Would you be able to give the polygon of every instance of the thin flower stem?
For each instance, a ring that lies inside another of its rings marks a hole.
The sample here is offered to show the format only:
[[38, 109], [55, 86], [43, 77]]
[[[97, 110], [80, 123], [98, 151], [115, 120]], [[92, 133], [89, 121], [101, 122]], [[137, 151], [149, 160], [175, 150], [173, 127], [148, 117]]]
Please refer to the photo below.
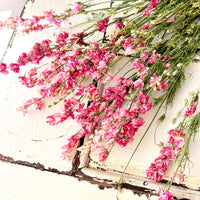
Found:
[[123, 182], [123, 178], [126, 171], [133, 157], [138, 149], [144, 138], [148, 132], [150, 128], [157, 116], [165, 101], [167, 96], [165, 96], [165, 97], [157, 110], [154, 116], [149, 125], [144, 133], [142, 137], [135, 148], [131, 156], [124, 169], [121, 175], [119, 182], [118, 188], [121, 189], [122, 184]]
[[184, 146], [184, 151], [181, 158], [175, 171], [171, 179], [168, 183], [167, 186], [168, 184], [167, 189], [169, 190], [177, 173], [185, 157], [188, 153], [189, 144], [192, 136], [193, 134], [192, 130], [191, 133], [190, 133], [188, 138], [187, 141], [185, 148]]
[[[121, 132], [127, 116], [124, 116], [122, 120], [123, 121], [120, 127], [119, 126], [119, 130], [117, 134], [116, 134], [114, 139], [109, 150], [108, 155], [109, 155], [112, 150], [114, 146], [114, 144], [118, 136]], [[138, 92], [140, 91], [141, 87], [139, 87], [136, 91], [134, 96], [131, 101], [130, 106], [129, 104], [128, 110], [130, 110], [136, 97], [137, 97]], [[106, 158], [103, 163], [105, 163], [107, 159], [108, 158]]]
[[[126, 68], [127, 64], [128, 64], [134, 59], [132, 58], [126, 62], [114, 75], [115, 78], [116, 76], [116, 75], [120, 73], [124, 68], [125, 66]], [[123, 55], [122, 59], [124, 57]], [[108, 82], [109, 83], [111, 80]]]

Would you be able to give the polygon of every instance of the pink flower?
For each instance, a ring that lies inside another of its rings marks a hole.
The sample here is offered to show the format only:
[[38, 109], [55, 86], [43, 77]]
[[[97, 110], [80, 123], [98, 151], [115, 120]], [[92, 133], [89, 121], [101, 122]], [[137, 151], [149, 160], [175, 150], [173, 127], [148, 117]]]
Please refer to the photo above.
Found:
[[9, 67], [10, 67], [10, 69], [16, 73], [20, 73], [18, 72], [20, 71], [19, 64], [15, 63], [11, 63]]
[[162, 55], [153, 53], [150, 57], [149, 59], [149, 63], [152, 64], [153, 64], [157, 61], [155, 60], [161, 56]]
[[98, 157], [100, 162], [106, 161], [104, 160], [107, 158], [108, 154], [108, 152], [106, 148], [104, 148], [106, 147], [102, 145], [98, 145], [95, 147], [96, 151], [95, 149], [96, 153], [96, 154]]
[[73, 34], [72, 34], [70, 39], [71, 43], [75, 43], [81, 45], [85, 44], [84, 39], [83, 41], [84, 37], [88, 34], [87, 33], [81, 32]]
[[146, 22], [146, 23], [142, 25], [141, 30], [145, 30], [149, 28], [150, 27], [149, 22]]
[[169, 164], [169, 160], [174, 158], [175, 156], [173, 149], [171, 147], [167, 146], [168, 147], [163, 147], [160, 151], [160, 156], [154, 160], [154, 163], [152, 163], [147, 171], [147, 177], [151, 179], [152, 180], [157, 181], [161, 181], [163, 177], [163, 176], [168, 168]]
[[139, 47], [144, 47], [146, 43], [146, 41], [141, 42], [138, 46]]
[[156, 7], [160, 2], [160, 0], [151, 0], [149, 3], [154, 7]]
[[169, 56], [165, 56], [160, 60], [164, 62], [168, 57]]
[[89, 91], [89, 95], [93, 98], [95, 98], [99, 95], [100, 91], [92, 84], [86, 89]]
[[26, 76], [20, 76], [18, 77], [22, 83], [24, 85], [29, 88], [32, 88], [36, 84], [38, 80], [37, 76], [37, 72], [36, 68], [32, 68], [27, 74], [27, 78]]
[[141, 114], [145, 114], [147, 111], [151, 110], [152, 106], [152, 105], [151, 101], [150, 103], [148, 102], [144, 104], [140, 107], [140, 112]]
[[74, 16], [75, 15], [81, 12], [82, 8], [82, 5], [80, 3], [76, 3], [74, 7], [72, 8], [71, 12]]
[[173, 159], [175, 155], [174, 154], [173, 149], [169, 146], [165, 147], [163, 147], [160, 151], [161, 157], [158, 158], [166, 159], [166, 157], [169, 159]]
[[97, 27], [100, 33], [101, 32], [106, 32], [106, 30], [109, 20], [109, 18], [104, 18], [106, 19], [99, 20], [98, 23]]
[[182, 165], [178, 170], [178, 171], [174, 179], [174, 182], [178, 184], [182, 184], [184, 181], [184, 177], [183, 172], [184, 174], [184, 168], [183, 170]]
[[21, 57], [20, 55], [17, 61], [19, 64], [19, 65], [23, 66], [27, 64], [29, 61], [28, 55], [26, 53], [22, 53]]
[[163, 89], [161, 90], [166, 90], [167, 85], [166, 80], [163, 80], [161, 83], [159, 80], [160, 76], [157, 76], [155, 73], [150, 79], [150, 86], [154, 88], [155, 89], [159, 89], [157, 90]]
[[150, 15], [152, 10], [153, 10], [154, 7], [151, 5], [150, 6], [143, 10], [142, 9], [143, 16], [148, 14], [149, 15]]
[[99, 63], [99, 66], [97, 68], [101, 70], [106, 68], [107, 66], [106, 62], [103, 60], [102, 59]]
[[173, 18], [169, 19], [168, 18], [167, 22], [170, 23], [175, 21], [175, 19]]
[[4, 63], [0, 63], [0, 73], [7, 74], [8, 74], [7, 65]]
[[166, 63], [165, 65], [167, 70], [171, 67], [171, 64], [170, 63]]
[[150, 15], [151, 14], [150, 10], [151, 12], [156, 6], [157, 8], [157, 6], [160, 2], [160, 0], [150, 0], [149, 4], [151, 5], [142, 11], [143, 15], [143, 16], [147, 14]]
[[140, 58], [141, 58], [141, 59], [144, 63], [148, 58], [149, 56], [147, 52], [143, 52]]
[[115, 29], [121, 29], [125, 26], [121, 20], [120, 20], [116, 22], [115, 25]]
[[167, 190], [162, 190], [160, 191], [159, 189], [158, 193], [160, 196], [158, 200], [173, 200], [174, 199], [172, 194]]
[[80, 85], [78, 85], [75, 89], [75, 94], [76, 96], [80, 96], [85, 94], [86, 86]]
[[145, 67], [145, 66], [142, 59], [135, 59], [133, 62], [132, 67], [136, 69], [139, 69], [137, 68], [142, 69]]
[[65, 159], [71, 160], [72, 158], [72, 154], [74, 149], [77, 147], [78, 143], [78, 142], [80, 138], [75, 135], [71, 136], [68, 140], [67, 144], [66, 144], [61, 148], [64, 149], [62, 153], [62, 158]]
[[43, 105], [43, 101], [42, 103], [41, 98], [33, 98], [31, 99], [27, 101], [26, 101], [22, 107], [17, 108], [18, 111], [22, 111], [24, 115], [28, 113], [27, 109], [32, 105], [35, 105], [35, 109], [37, 110], [41, 110], [41, 109]]
[[68, 37], [68, 33], [64, 32], [62, 33], [60, 33], [57, 38], [56, 42], [59, 44], [63, 44], [61, 45], [68, 43], [66, 41]]
[[133, 48], [136, 46], [134, 45], [130, 46], [129, 46], [125, 48], [125, 55], [129, 55], [135, 53], [136, 52]]
[[136, 89], [140, 87], [144, 84], [142, 80], [140, 79], [139, 79], [135, 81], [134, 84], [134, 88]]
[[187, 109], [187, 110], [184, 115], [184, 117], [188, 117], [192, 116], [192, 114], [196, 111], [197, 103], [198, 102], [194, 102], [192, 106], [188, 108]]
[[182, 130], [183, 129], [173, 129], [168, 132], [168, 133], [170, 136], [168, 143], [169, 143], [173, 146], [175, 154], [177, 154], [177, 152], [181, 150], [185, 145], [185, 138], [184, 140], [185, 135]]
[[149, 96], [143, 93], [143, 92], [142, 88], [139, 92], [139, 94], [137, 98], [137, 103], [139, 104], [143, 104], [148, 103], [148, 100]]
[[138, 76], [142, 77], [140, 78], [143, 79], [144, 78], [147, 73], [148, 73], [149, 69], [150, 68], [146, 67], [144, 69], [138, 72]]
[[166, 81], [162, 81], [160, 85], [159, 89], [166, 90], [167, 85]]
[[157, 81], [159, 77], [160, 76], [155, 75], [157, 74], [152, 74], [154, 75], [150, 78], [150, 84], [155, 84]]
[[51, 126], [57, 125], [59, 122], [58, 118], [59, 120], [61, 117], [61, 113], [55, 113], [55, 114], [48, 116], [47, 117], [47, 121], [46, 122]]

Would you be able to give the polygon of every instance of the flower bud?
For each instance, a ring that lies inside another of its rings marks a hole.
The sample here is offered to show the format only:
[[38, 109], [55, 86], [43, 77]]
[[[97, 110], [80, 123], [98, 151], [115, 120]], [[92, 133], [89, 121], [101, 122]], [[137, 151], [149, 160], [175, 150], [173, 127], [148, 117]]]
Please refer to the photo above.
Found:
[[180, 117], [181, 113], [180, 111], [175, 115], [178, 117]]
[[168, 71], [169, 70], [164, 70], [163, 73], [163, 75], [167, 75]]
[[188, 103], [188, 99], [184, 99], [184, 105], [186, 106]]
[[195, 27], [195, 24], [192, 23], [190, 26], [192, 29]]
[[177, 66], [179, 68], [180, 68], [184, 65], [182, 63], [178, 63]]
[[189, 41], [189, 38], [187, 37], [186, 36], [185, 41]]
[[188, 34], [192, 34], [193, 32], [193, 30], [191, 29], [187, 29], [186, 32]]
[[175, 124], [176, 122], [176, 118], [173, 118], [172, 120], [172, 124]]
[[172, 74], [172, 76], [175, 76], [177, 74], [177, 70], [175, 70]]
[[157, 86], [160, 86], [161, 85], [160, 81], [157, 81]]

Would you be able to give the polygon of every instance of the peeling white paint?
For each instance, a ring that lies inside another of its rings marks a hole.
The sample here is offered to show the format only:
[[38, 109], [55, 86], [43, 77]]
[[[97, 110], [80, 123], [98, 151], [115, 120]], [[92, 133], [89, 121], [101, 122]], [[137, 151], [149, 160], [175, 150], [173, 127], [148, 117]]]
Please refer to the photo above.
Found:
[[45, 200], [43, 199], [53, 200], [57, 199], [62, 200], [76, 200], [80, 199], [85, 200], [100, 200], [104, 199], [109, 200], [117, 200], [117, 195], [119, 200], [157, 200], [159, 197], [152, 197], [148, 199], [145, 195], [141, 195], [135, 194], [129, 190], [122, 190], [122, 193], [118, 194], [118, 191], [115, 189], [106, 188], [101, 190], [97, 185], [93, 185], [85, 181], [78, 181], [77, 179], [63, 175], [59, 175], [55, 173], [41, 171], [37, 170], [27, 167], [11, 164], [5, 163], [0, 162], [0, 167], [1, 171], [0, 176], [0, 198], [4, 200], [36, 200]]
[[[32, 111], [30, 115], [23, 117], [21, 113], [17, 112], [16, 108], [29, 98], [37, 95], [37, 90], [31, 90], [24, 87], [16, 80], [15, 74], [8, 76], [4, 76], [0, 75], [0, 89], [1, 93], [0, 104], [0, 154], [11, 157], [16, 160], [21, 160], [31, 162], [39, 162], [47, 168], [50, 167], [58, 170], [67, 171], [71, 170], [72, 163], [60, 159], [61, 147], [66, 141], [69, 136], [77, 132], [78, 128], [77, 124], [72, 120], [54, 127], [50, 127], [45, 121], [45, 116], [59, 111], [59, 104], [50, 111], [46, 106], [42, 112]], [[113, 200], [118, 198], [120, 200], [142, 200], [158, 200], [157, 195], [147, 199], [146, 195], [138, 195], [129, 190], [124, 190], [119, 195], [116, 189], [108, 189], [100, 190], [97, 185], [93, 185], [84, 181], [79, 181], [72, 177], [37, 170], [22, 166], [0, 162], [0, 198], [4, 200], [20, 200], [33, 199], [42, 200], [46, 199], [51, 200], [56, 199], [79, 200], [77, 199], [88, 200], [93, 199], [97, 200], [106, 199]], [[142, 187], [146, 169], [156, 156], [158, 155], [159, 147], [153, 144], [153, 135], [155, 126], [155, 122], [153, 127], [136, 154], [127, 171], [130, 174], [135, 176], [128, 183], [137, 185]], [[200, 75], [195, 66], [188, 69], [188, 73], [193, 72], [193, 79], [191, 80], [188, 76], [183, 89], [179, 90], [175, 101], [172, 108], [168, 111], [166, 121], [159, 127], [157, 135], [157, 142], [167, 137], [166, 128], [170, 127], [171, 121], [177, 110], [179, 110], [183, 104], [183, 100], [191, 89], [198, 87], [197, 83], [199, 82]], [[36, 41], [40, 41], [49, 37], [52, 38], [54, 34], [60, 31], [57, 29], [50, 29], [50, 31], [45, 31], [41, 34], [31, 34], [26, 36], [16, 35], [12, 48], [6, 56], [5, 61], [11, 62], [16, 60], [18, 55], [24, 51], [28, 51]], [[35, 2], [28, 1], [25, 11], [24, 17], [29, 17], [36, 14], [42, 14], [42, 10], [48, 10], [52, 9], [59, 13], [64, 11], [67, 7], [67, 4], [77, 2], [74, 0], [58, 0], [41, 0], [35, 0]], [[114, 171], [122, 171], [128, 160], [135, 145], [138, 141], [145, 128], [137, 134], [134, 142], [123, 149], [115, 147], [112, 152], [106, 163], [106, 169]], [[188, 187], [196, 189], [200, 186], [200, 176], [199, 145], [200, 137], [198, 136], [192, 145], [191, 154], [191, 159], [195, 164], [190, 174], [187, 172], [186, 182]], [[102, 179], [106, 178], [113, 180], [116, 184], [119, 179], [119, 175], [108, 176], [109, 172], [108, 173], [101, 171], [84, 168], [83, 171], [90, 176]], [[71, 33], [81, 28], [66, 26], [60, 28]], [[87, 154], [85, 157], [81, 156], [81, 164], [80, 168], [85, 167], [87, 160]], [[97, 167], [100, 165], [90, 161], [89, 167]], [[157, 183], [150, 188], [157, 190], [159, 186]], [[146, 121], [150, 120], [152, 115], [150, 114], [146, 117]], [[76, 23], [81, 20], [75, 17], [73, 22]], [[95, 162], [97, 160], [92, 153], [91, 157]], [[135, 180], [137, 176], [143, 179]], [[52, 98], [49, 103], [55, 101]], [[199, 200], [199, 195], [197, 199], [193, 198], [195, 200]], [[99, 38], [99, 35], [94, 36]]]
[[[155, 144], [154, 138], [156, 138], [156, 143], [158, 144], [162, 141], [167, 141], [168, 137], [167, 131], [171, 129], [176, 127], [178, 123], [172, 125], [172, 120], [176, 115], [179, 110], [183, 107], [185, 98], [188, 98], [188, 93], [195, 90], [200, 86], [199, 82], [200, 78], [200, 72], [196, 69], [200, 68], [200, 63], [192, 63], [186, 70], [186, 79], [181, 89], [178, 91], [173, 103], [172, 107], [169, 107], [167, 111], [166, 118], [158, 127], [156, 132], [157, 123], [155, 119], [155, 121], [135, 154], [126, 172], [126, 173], [137, 176], [146, 177], [146, 171], [150, 165], [159, 154], [160, 148], [159, 146]], [[127, 145], [125, 148], [121, 148], [119, 145], [115, 145], [113, 149], [108, 158], [104, 164], [104, 169], [122, 172], [124, 169], [131, 155], [139, 141], [152, 119], [156, 111], [156, 108], [154, 108], [144, 117], [146, 124], [135, 134], [135, 139], [132, 143]], [[192, 163], [190, 166], [190, 169], [186, 169], [185, 174], [185, 185], [192, 189], [199, 189], [200, 185], [200, 162], [199, 157], [200, 151], [199, 146], [200, 138], [200, 134], [197, 134], [194, 141], [191, 141], [190, 148], [190, 159]], [[94, 152], [90, 154], [91, 161], [89, 164], [89, 166], [94, 168], [101, 167], [101, 162], [100, 164]], [[169, 179], [172, 175], [175, 168], [175, 166], [171, 165], [166, 174], [165, 179]], [[164, 109], [159, 112], [157, 119], [164, 113]], [[198, 106], [197, 110], [200, 110], [200, 107]]]

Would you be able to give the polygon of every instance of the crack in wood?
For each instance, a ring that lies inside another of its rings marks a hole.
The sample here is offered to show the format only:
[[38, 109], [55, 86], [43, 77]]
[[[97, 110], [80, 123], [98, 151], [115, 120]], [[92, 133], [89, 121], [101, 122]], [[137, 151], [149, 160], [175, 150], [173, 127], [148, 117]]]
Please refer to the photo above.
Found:
[[77, 151], [73, 159], [72, 164], [72, 168], [70, 172], [69, 173], [70, 176], [76, 175], [75, 174], [78, 170], [78, 168], [80, 164], [80, 153], [81, 152]]
[[[28, 167], [31, 167], [38, 170], [51, 172], [63, 175], [66, 175], [71, 176], [78, 179], [80, 181], [86, 181], [92, 184], [98, 185], [101, 189], [102, 190], [106, 188], [113, 188], [117, 189], [118, 188], [118, 184], [117, 183], [113, 183], [113, 181], [106, 179], [100, 179], [93, 177], [87, 175], [82, 172], [81, 169], [78, 169], [79, 163], [80, 165], [79, 157], [79, 153], [78, 151], [74, 159], [73, 166], [72, 170], [69, 172], [64, 171], [60, 171], [54, 168], [45, 168], [45, 166], [39, 163], [30, 163], [26, 161], [16, 160], [15, 160], [11, 157], [0, 154], [0, 161], [7, 162], [7, 163], [16, 164]], [[130, 185], [126, 183], [122, 185], [123, 188], [131, 190], [136, 194], [140, 195], [143, 194], [149, 195], [151, 192], [151, 191], [144, 188], [139, 187]]]
[[1, 153], [0, 155], [0, 161], [6, 162], [9, 163], [16, 164], [28, 167], [30, 167], [34, 168], [38, 170], [51, 172], [64, 175], [69, 175], [69, 172], [64, 171], [60, 171], [54, 168], [44, 168], [46, 167], [38, 162], [39, 163], [30, 163], [26, 161], [16, 160], [15, 160], [11, 157], [2, 155]]
[[[114, 182], [108, 179], [101, 179], [94, 177], [89, 176], [85, 174], [80, 170], [74, 175], [74, 176], [78, 178], [79, 181], [86, 181], [92, 184], [98, 185], [99, 189], [104, 190], [102, 189], [109, 188], [113, 188], [118, 189], [118, 183], [114, 183]], [[136, 194], [140, 196], [143, 194], [147, 196], [148, 197], [152, 195], [155, 195], [155, 190], [153, 190], [136, 186], [127, 183], [123, 183], [122, 186], [123, 189], [131, 190], [134, 194]]]
[[[80, 155], [78, 151], [74, 159], [72, 170], [69, 172], [64, 171], [60, 171], [54, 168], [45, 168], [45, 166], [39, 163], [30, 163], [26, 161], [16, 160], [15, 160], [11, 157], [0, 154], [0, 161], [9, 163], [14, 164], [20, 165], [28, 167], [31, 167], [38, 170], [50, 172], [55, 173], [61, 175], [65, 175], [76, 178], [77, 179], [80, 181], [86, 181], [91, 184], [96, 185], [100, 188], [99, 189], [103, 190], [106, 188], [111, 188], [118, 189], [118, 183], [108, 179], [102, 179], [95, 177], [89, 176], [82, 172], [82, 169], [79, 169], [80, 159], [79, 161]], [[151, 195], [156, 195], [156, 191], [155, 190], [142, 187], [134, 185], [132, 185], [128, 183], [123, 183], [122, 186], [123, 189], [131, 190], [134, 194], [141, 195], [146, 195], [148, 199]], [[181, 200], [190, 200], [185, 198], [183, 199], [178, 199]]]

